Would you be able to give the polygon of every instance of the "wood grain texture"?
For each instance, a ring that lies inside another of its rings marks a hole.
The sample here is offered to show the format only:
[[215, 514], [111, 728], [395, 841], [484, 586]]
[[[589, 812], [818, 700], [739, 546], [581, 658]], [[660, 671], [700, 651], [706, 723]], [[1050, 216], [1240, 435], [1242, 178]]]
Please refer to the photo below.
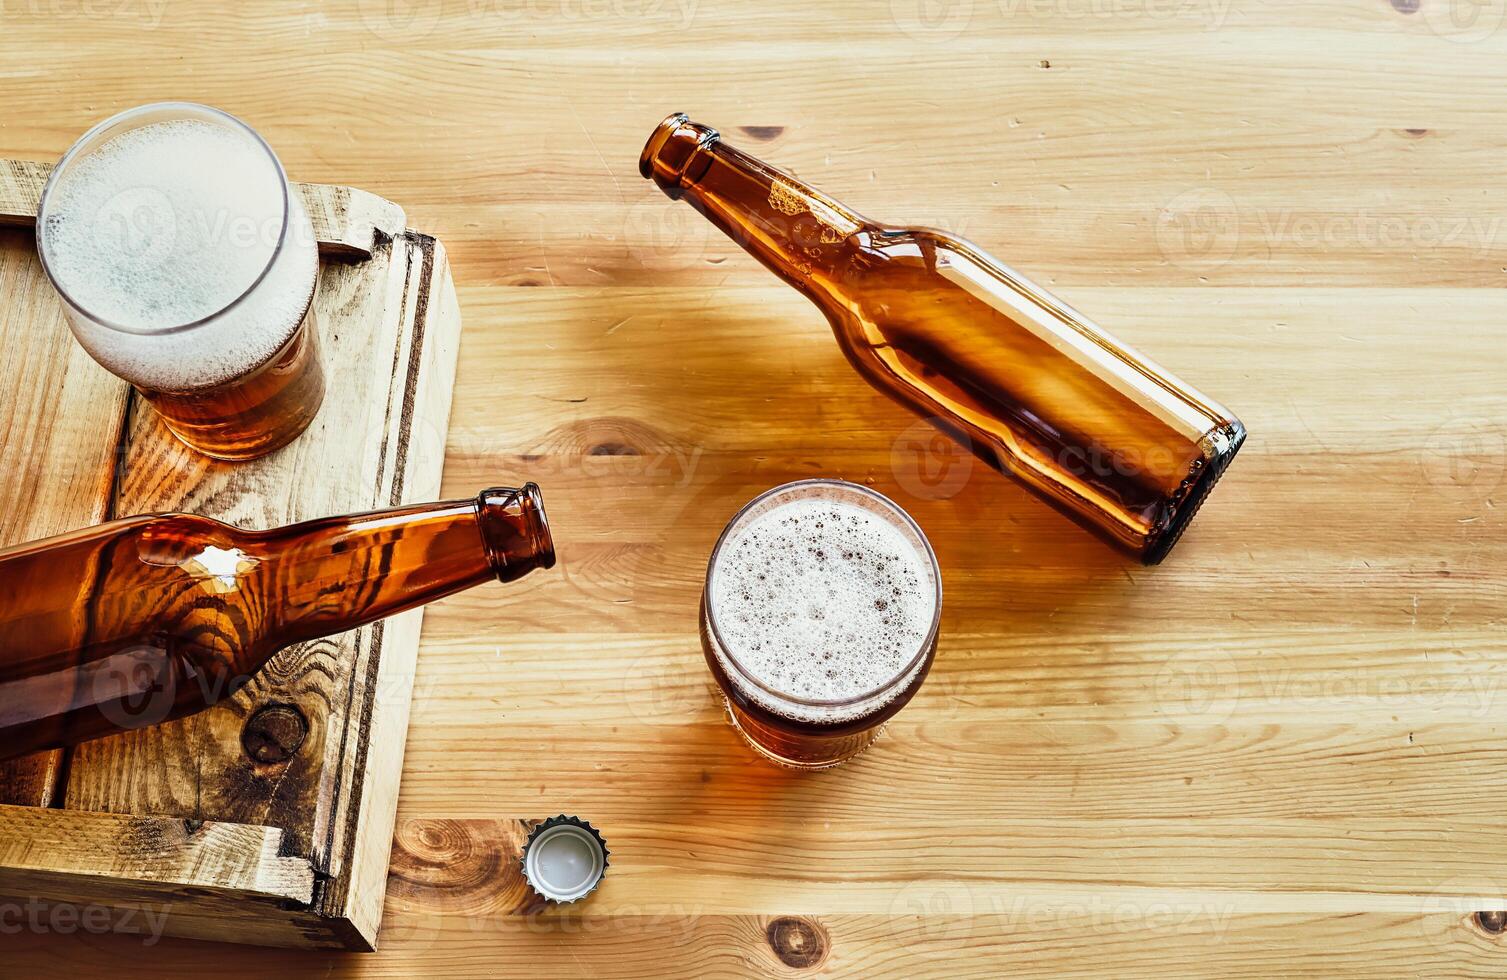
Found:
[[[324, 264], [313, 304], [330, 394], [312, 426], [293, 446], [250, 463], [218, 464], [187, 449], [115, 379], [90, 363], [77, 376], [109, 393], [67, 390], [64, 369], [83, 354], [68, 334], [55, 297], [33, 258], [31, 236], [14, 232], [0, 263], [0, 285], [7, 286], [6, 328], [14, 333], [15, 378], [56, 371], [62, 397], [50, 401], [43, 392], [4, 401], [15, 436], [0, 447], [14, 451], [18, 513], [30, 507], [52, 524], [34, 533], [37, 518], [4, 529], [11, 540], [27, 540], [111, 516], [172, 511], [196, 512], [249, 527], [276, 527], [311, 518], [437, 499], [457, 350], [459, 316], [444, 247], [432, 237], [404, 230], [401, 208], [356, 189], [300, 185], [319, 221], [316, 232], [344, 262]], [[359, 630], [285, 650], [244, 687], [203, 714], [74, 747], [64, 766], [58, 753], [21, 760], [4, 772], [6, 799], [34, 805], [58, 804], [69, 814], [161, 815], [197, 825], [275, 830], [275, 853], [302, 862], [308, 886], [300, 897], [280, 896], [266, 925], [258, 924], [254, 909], [222, 915], [236, 897], [219, 894], [195, 855], [185, 853], [171, 882], [169, 932], [262, 943], [371, 948], [379, 923], [422, 611], [416, 611]], [[0, 860], [0, 893], [114, 904], [107, 874], [78, 859], [80, 852], [58, 853], [47, 875]], [[51, 512], [46, 492], [60, 475], [95, 493], [93, 516], [77, 517], [65, 505]], [[6, 164], [0, 173], [35, 175], [38, 168]], [[50, 850], [47, 841], [30, 841], [31, 859]], [[113, 824], [95, 821], [95, 836], [108, 839]], [[31, 823], [11, 827], [24, 847]], [[96, 467], [77, 474], [62, 464]], [[117, 847], [130, 851], [135, 832]]]
[[[141, 975], [532, 976], [1500, 976], [1506, 967], [1507, 860], [1495, 846], [1507, 779], [1501, 761], [1507, 658], [1507, 388], [1507, 187], [1501, 181], [1507, 6], [1442, 0], [1144, 3], [479, 2], [342, 3], [135, 7], [100, 18], [6, 5], [6, 155], [51, 159], [102, 115], [148, 100], [184, 96], [222, 106], [256, 125], [300, 178], [370, 188], [448, 244], [466, 323], [445, 461], [445, 493], [531, 477], [543, 485], [561, 564], [506, 589], [446, 599], [425, 616], [381, 952], [362, 958], [157, 942]], [[877, 219], [938, 226], [973, 239], [1240, 414], [1252, 437], [1166, 566], [1146, 571], [1127, 562], [1027, 494], [936, 441], [849, 371], [819, 314], [683, 205], [670, 204], [633, 169], [648, 130], [677, 109]], [[788, 777], [753, 760], [721, 719], [695, 640], [695, 602], [711, 542], [737, 506], [778, 481], [817, 474], [867, 481], [908, 508], [938, 547], [948, 594], [936, 670], [872, 752], [834, 773]], [[615, 858], [602, 890], [578, 908], [533, 912], [507, 860], [522, 822], [564, 810], [604, 828]], [[141, 941], [47, 928], [0, 937], [19, 969], [81, 973], [142, 955]]]
[[[108, 516], [108, 496], [120, 431], [127, 407], [129, 386], [98, 366], [73, 339], [56, 299], [35, 286], [44, 277], [27, 233], [0, 228], [0, 295], [10, 303], [0, 321], [0, 376], [19, 380], [0, 399], [0, 460], [6, 461], [6, 477], [0, 481], [0, 542], [10, 544], [45, 537], [101, 521]], [[57, 798], [61, 751], [0, 762], [0, 803], [48, 806]], [[0, 163], [0, 178], [21, 168]]]
[[74, 921], [100, 931], [106, 926], [138, 937], [162, 936], [164, 929], [174, 935], [213, 939], [234, 935], [242, 941], [279, 945], [309, 945], [304, 935], [311, 931], [306, 910], [313, 898], [316, 873], [306, 858], [285, 854], [284, 833], [277, 828], [17, 806], [0, 806], [0, 894], [12, 896], [4, 901], [11, 927], [40, 914], [50, 921], [56, 910], [72, 911]]

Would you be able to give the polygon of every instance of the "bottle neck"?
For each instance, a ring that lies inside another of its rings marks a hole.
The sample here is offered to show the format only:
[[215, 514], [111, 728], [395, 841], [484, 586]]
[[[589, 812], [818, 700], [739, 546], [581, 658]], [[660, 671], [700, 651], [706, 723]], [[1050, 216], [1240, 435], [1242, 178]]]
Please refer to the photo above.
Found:
[[282, 580], [272, 590], [283, 597], [278, 613], [288, 642], [329, 635], [399, 613], [491, 580], [510, 582], [536, 569], [553, 567], [555, 556], [537, 485], [529, 484], [520, 489], [493, 488], [473, 499], [406, 506], [360, 515], [319, 520], [264, 534], [285, 537], [266, 571]]
[[681, 113], [663, 121], [646, 145], [640, 160], [640, 171], [673, 199], [683, 198], [715, 225], [784, 280], [822, 302], [823, 282], [837, 279], [859, 249], [855, 236], [871, 227], [867, 219], [804, 182], [722, 142], [716, 130], [691, 122]]

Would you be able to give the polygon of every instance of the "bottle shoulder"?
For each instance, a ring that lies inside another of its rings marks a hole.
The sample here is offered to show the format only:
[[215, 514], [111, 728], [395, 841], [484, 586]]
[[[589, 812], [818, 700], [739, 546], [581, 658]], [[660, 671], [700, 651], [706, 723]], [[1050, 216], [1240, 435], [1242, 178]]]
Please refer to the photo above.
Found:
[[834, 278], [835, 291], [844, 299], [838, 315], [860, 315], [875, 305], [894, 314], [915, 305], [923, 297], [934, 302], [960, 283], [957, 269], [967, 270], [966, 281], [1009, 276], [1009, 272], [970, 243], [941, 229], [892, 227], [867, 227], [849, 238], [849, 256]]
[[903, 227], [871, 226], [859, 233], [857, 245], [861, 250], [897, 261], [921, 262], [933, 268], [940, 259], [1002, 269], [1001, 264], [973, 242], [943, 229], [928, 227]]

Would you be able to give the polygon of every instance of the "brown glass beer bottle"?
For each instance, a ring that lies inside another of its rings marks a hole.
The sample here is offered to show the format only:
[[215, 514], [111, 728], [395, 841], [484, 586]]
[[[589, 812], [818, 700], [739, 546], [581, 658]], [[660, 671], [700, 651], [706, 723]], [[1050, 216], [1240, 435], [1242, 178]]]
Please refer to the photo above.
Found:
[[553, 545], [536, 484], [490, 489], [472, 499], [423, 504], [315, 520], [266, 531], [246, 531], [202, 516], [171, 514], [132, 517], [0, 551], [0, 759], [74, 743], [191, 714], [232, 695], [283, 647], [357, 627], [494, 579], [506, 582], [554, 564]]
[[1111, 337], [1066, 304], [962, 239], [938, 230], [890, 228], [873, 222], [789, 175], [723, 143], [716, 132], [677, 114], [660, 123], [643, 151], [639, 169], [673, 199], [683, 198], [782, 279], [806, 295], [826, 314], [849, 361], [868, 381], [956, 438], [989, 464], [1024, 481], [1035, 492], [1150, 565], [1163, 559], [1240, 446], [1246, 430], [1230, 412]]

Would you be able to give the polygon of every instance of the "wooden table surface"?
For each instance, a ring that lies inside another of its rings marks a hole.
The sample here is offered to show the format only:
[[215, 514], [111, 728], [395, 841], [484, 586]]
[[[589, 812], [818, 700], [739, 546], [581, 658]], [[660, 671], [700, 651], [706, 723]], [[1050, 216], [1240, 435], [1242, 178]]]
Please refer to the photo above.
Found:
[[[449, 244], [465, 325], [443, 481], [450, 496], [525, 478], [543, 485], [561, 559], [555, 570], [437, 603], [426, 618], [381, 953], [325, 955], [118, 936], [0, 917], [0, 974], [454, 976], [917, 975], [1501, 976], [1507, 968], [1507, 850], [1501, 848], [1507, 575], [1507, 183], [1502, 180], [1507, 43], [1504, 0], [899, 0], [825, 4], [715, 0], [369, 0], [340, 4], [193, 4], [177, 0], [0, 0], [0, 155], [54, 160], [92, 121], [140, 102], [182, 97], [223, 106], [262, 130], [296, 179], [361, 186], [405, 205], [411, 223]], [[848, 369], [817, 310], [635, 172], [641, 142], [665, 113], [680, 109], [862, 211], [899, 224], [935, 224], [981, 243], [1240, 414], [1252, 438], [1167, 564], [1133, 566], [1013, 484], [946, 448]], [[699, 584], [714, 536], [738, 505], [774, 483], [820, 474], [867, 482], [907, 507], [937, 546], [947, 591], [940, 653], [928, 683], [869, 754], [829, 774], [793, 775], [755, 761], [711, 697], [695, 631]], [[500, 828], [564, 811], [586, 816], [609, 835], [613, 865], [601, 890], [584, 905], [527, 916]]]

